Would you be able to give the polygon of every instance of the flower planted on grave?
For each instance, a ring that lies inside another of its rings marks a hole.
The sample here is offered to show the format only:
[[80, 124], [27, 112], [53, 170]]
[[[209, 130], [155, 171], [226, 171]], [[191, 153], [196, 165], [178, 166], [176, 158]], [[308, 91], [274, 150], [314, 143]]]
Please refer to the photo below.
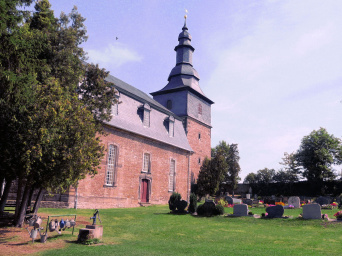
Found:
[[292, 205], [288, 205], [288, 209], [294, 209], [294, 206]]
[[335, 202], [334, 202], [330, 204], [332, 207], [333, 208], [337, 208], [338, 204]]
[[334, 216], [338, 219], [336, 220], [342, 220], [342, 211], [339, 211], [332, 216]]
[[322, 209], [332, 210], [333, 208], [333, 206], [329, 204], [325, 204], [321, 206], [321, 210]]
[[279, 205], [283, 206], [286, 205], [282, 202], [275, 202], [275, 205]]

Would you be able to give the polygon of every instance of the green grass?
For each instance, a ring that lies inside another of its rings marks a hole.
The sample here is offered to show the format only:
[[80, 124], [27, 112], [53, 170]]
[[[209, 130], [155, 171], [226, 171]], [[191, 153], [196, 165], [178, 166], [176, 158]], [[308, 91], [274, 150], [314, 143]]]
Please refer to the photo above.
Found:
[[[100, 217], [104, 228], [103, 245], [90, 246], [73, 243], [68, 243], [67, 247], [43, 252], [41, 255], [140, 255], [262, 255], [341, 255], [342, 249], [342, 223], [330, 223], [319, 220], [300, 220], [296, 217], [302, 212], [298, 209], [286, 210], [284, 215], [293, 215], [294, 219], [255, 219], [250, 217], [238, 218], [231, 218], [220, 216], [208, 218], [202, 217], [195, 217], [188, 215], [177, 215], [169, 214], [168, 206], [153, 206], [137, 208], [100, 210]], [[41, 209], [41, 212], [53, 214], [74, 214], [91, 217], [93, 210], [55, 209]], [[252, 213], [259, 214], [266, 212], [264, 208], [253, 208]], [[331, 219], [337, 210], [322, 210], [322, 213], [327, 213]], [[232, 213], [232, 208], [225, 208], [226, 213]], [[71, 234], [59, 238], [70, 239]], [[77, 239], [78, 229], [73, 237]]]

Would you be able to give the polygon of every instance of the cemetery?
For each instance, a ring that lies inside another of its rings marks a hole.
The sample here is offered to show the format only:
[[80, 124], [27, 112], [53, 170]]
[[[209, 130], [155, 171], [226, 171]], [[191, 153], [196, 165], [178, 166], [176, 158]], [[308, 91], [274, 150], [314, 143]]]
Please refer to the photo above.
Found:
[[[215, 250], [215, 255], [224, 254], [227, 249], [235, 255], [243, 255], [252, 253], [256, 255], [272, 254], [276, 249], [277, 255], [296, 254], [309, 254], [307, 253], [337, 255], [342, 249], [341, 237], [342, 225], [342, 210], [338, 208], [340, 198], [317, 198], [312, 202], [308, 199], [304, 202], [301, 197], [295, 197], [283, 198], [284, 203], [278, 197], [263, 198], [263, 200], [242, 198], [228, 196], [207, 199], [198, 203], [190, 198], [189, 205], [179, 194], [173, 196], [169, 206], [164, 205], [135, 208], [117, 209], [87, 210], [41, 208], [39, 212], [41, 219], [37, 225], [48, 235], [45, 241], [37, 234], [34, 240], [26, 233], [22, 234], [20, 243], [22, 246], [18, 247], [18, 234], [16, 239], [10, 236], [10, 227], [0, 229], [3, 243], [0, 243], [0, 252], [4, 245], [8, 248], [24, 248], [28, 252], [35, 253], [40, 251], [45, 255], [63, 255], [67, 252], [77, 255], [93, 251], [92, 240], [87, 243], [77, 242], [83, 232], [83, 240], [87, 238], [87, 234], [101, 232], [100, 239], [95, 239], [97, 253], [115, 252], [116, 255], [135, 255], [139, 252], [143, 255], [156, 255], [165, 250], [163, 255], [208, 254]], [[61, 218], [76, 219], [77, 212], [77, 222], [67, 226], [75, 228], [75, 232], [56, 232], [48, 223]], [[322, 206], [330, 204], [330, 208]], [[232, 245], [227, 242], [234, 241]], [[290, 243], [291, 247], [285, 245]]]

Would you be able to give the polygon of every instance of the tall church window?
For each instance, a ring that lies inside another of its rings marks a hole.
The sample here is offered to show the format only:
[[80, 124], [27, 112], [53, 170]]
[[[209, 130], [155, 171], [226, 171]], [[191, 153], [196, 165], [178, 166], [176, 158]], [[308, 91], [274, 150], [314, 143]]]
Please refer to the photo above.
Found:
[[107, 162], [106, 181], [106, 185], [109, 186], [114, 186], [114, 185], [116, 181], [116, 165], [118, 153], [118, 149], [116, 145], [110, 144], [108, 148], [108, 158]]
[[151, 167], [150, 154], [148, 153], [144, 153], [143, 158], [143, 168], [142, 172], [150, 173], [151, 171]]
[[169, 192], [171, 192], [175, 191], [175, 160], [171, 159], [170, 164], [169, 181]]

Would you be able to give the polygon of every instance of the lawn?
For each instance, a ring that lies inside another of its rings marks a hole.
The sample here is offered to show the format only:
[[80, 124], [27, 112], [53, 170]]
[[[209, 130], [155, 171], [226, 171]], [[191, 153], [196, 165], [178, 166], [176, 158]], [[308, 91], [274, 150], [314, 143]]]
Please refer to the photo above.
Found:
[[[46, 244], [37, 243], [21, 243], [21, 249], [25, 251], [25, 246], [37, 249], [46, 249], [38, 255], [144, 255], [276, 255], [341, 255], [342, 249], [342, 222], [329, 222], [321, 220], [301, 220], [296, 217], [301, 213], [301, 209], [285, 210], [285, 214], [295, 217], [287, 219], [256, 219], [251, 217], [233, 218], [220, 216], [208, 218], [188, 215], [177, 215], [169, 214], [168, 206], [152, 206], [148, 207], [121, 209], [106, 209], [100, 210], [100, 216], [104, 230], [103, 243], [98, 245], [81, 245], [74, 242], [77, 238], [78, 228], [83, 228], [93, 214], [93, 210], [55, 209], [40, 209], [39, 215], [77, 214], [77, 228], [73, 237], [70, 230], [60, 236], [55, 233], [49, 233], [49, 238]], [[322, 213], [327, 213], [331, 219], [337, 210], [322, 210]], [[265, 212], [265, 208], [252, 208], [253, 213], [258, 214]], [[232, 208], [225, 208], [226, 213], [232, 213]], [[30, 240], [27, 234], [27, 242]]]
[[[103, 244], [91, 246], [69, 243], [65, 248], [46, 251], [40, 255], [156, 255], [341, 255], [342, 249], [342, 223], [334, 223], [318, 220], [300, 220], [296, 218], [302, 210], [285, 210], [285, 215], [292, 215], [294, 219], [255, 219], [250, 217], [238, 218], [230, 218], [221, 216], [208, 218], [169, 214], [168, 206], [152, 206], [148, 207], [121, 209], [112, 209], [100, 210], [100, 216], [104, 229]], [[93, 210], [73, 210], [41, 209], [41, 212], [52, 214], [76, 214], [80, 216], [92, 216]], [[322, 210], [322, 213], [327, 213], [331, 219], [337, 210]], [[252, 208], [253, 213], [258, 214], [266, 211], [262, 208]], [[225, 208], [226, 213], [232, 213], [232, 208]], [[64, 239], [72, 239], [71, 235], [66, 235]], [[78, 235], [74, 235], [75, 241]], [[53, 242], [53, 239], [47, 243]], [[63, 239], [61, 235], [59, 239]]]

